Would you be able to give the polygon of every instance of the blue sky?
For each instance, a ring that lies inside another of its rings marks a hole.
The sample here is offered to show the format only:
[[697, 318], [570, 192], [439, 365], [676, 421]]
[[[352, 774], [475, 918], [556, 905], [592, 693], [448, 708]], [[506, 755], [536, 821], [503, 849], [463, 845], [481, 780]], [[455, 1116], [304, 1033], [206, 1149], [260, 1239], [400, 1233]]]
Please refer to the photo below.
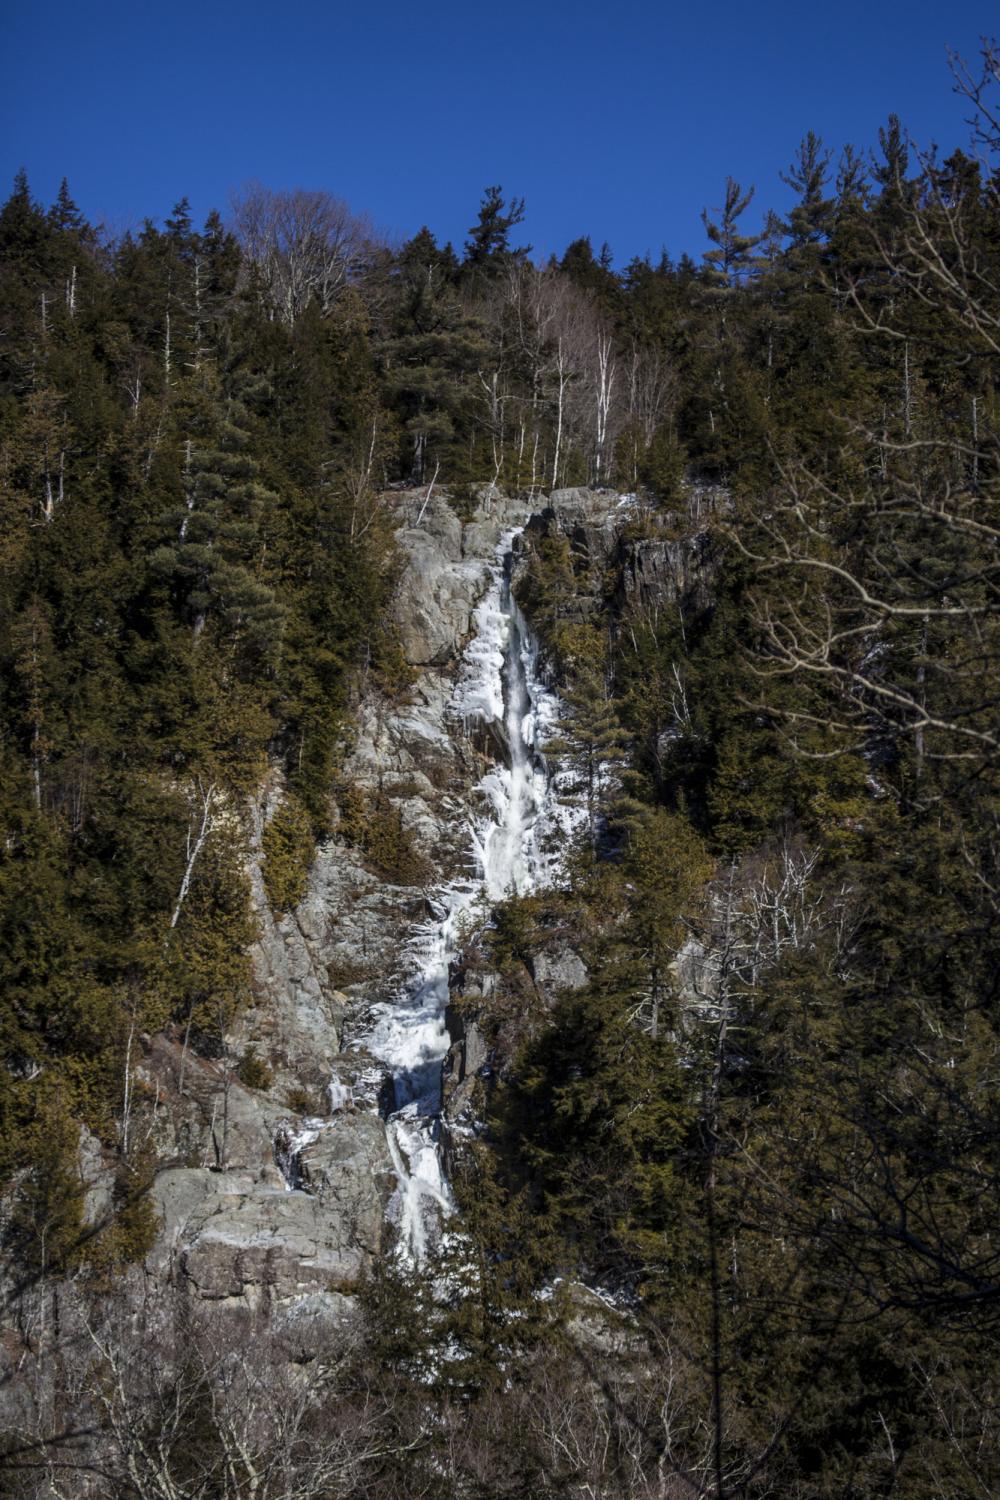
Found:
[[828, 5], [612, 1], [608, 3], [509, 0], [503, 7], [444, 0], [258, 3], [212, 0], [154, 4], [8, 0], [0, 78], [0, 175], [7, 183], [23, 163], [36, 196], [49, 203], [63, 175], [87, 216], [119, 227], [165, 216], [185, 193], [200, 219], [213, 205], [225, 211], [230, 191], [252, 177], [275, 187], [327, 187], [397, 237], [412, 234], [423, 224], [461, 244], [486, 184], [497, 182], [528, 201], [524, 235], [540, 254], [560, 250], [579, 233], [610, 242], [620, 264], [635, 254], [703, 250], [700, 209], [719, 203], [726, 174], [758, 188], [753, 212], [788, 202], [779, 174], [810, 127], [832, 146], [872, 146], [889, 111], [897, 112], [921, 144], [967, 144], [966, 109], [951, 90], [946, 48], [975, 58], [980, 34], [1000, 31], [1000, 15], [990, 4], [842, 0]]

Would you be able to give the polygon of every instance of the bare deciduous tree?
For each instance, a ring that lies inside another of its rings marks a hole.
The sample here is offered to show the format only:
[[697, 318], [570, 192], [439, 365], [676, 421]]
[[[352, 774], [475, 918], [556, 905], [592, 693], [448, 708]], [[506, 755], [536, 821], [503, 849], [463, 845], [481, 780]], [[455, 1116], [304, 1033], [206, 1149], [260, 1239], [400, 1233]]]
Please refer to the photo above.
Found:
[[377, 235], [367, 217], [354, 214], [344, 201], [323, 191], [300, 189], [277, 191], [253, 182], [235, 196], [232, 207], [234, 227], [250, 263], [256, 268], [276, 317], [292, 325], [310, 302], [317, 301], [324, 315], [330, 311], [343, 288], [362, 271], [373, 255]]

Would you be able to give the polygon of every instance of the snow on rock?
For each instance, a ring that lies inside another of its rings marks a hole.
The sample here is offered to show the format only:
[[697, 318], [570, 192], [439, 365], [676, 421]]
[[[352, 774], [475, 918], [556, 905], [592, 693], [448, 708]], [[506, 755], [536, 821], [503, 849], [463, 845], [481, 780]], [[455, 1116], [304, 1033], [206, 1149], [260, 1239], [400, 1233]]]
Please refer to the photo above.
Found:
[[275, 1160], [290, 1192], [302, 1187], [301, 1153], [317, 1140], [321, 1131], [329, 1126], [330, 1122], [319, 1117], [305, 1117], [294, 1126], [287, 1122], [283, 1123], [275, 1133], [274, 1148]]

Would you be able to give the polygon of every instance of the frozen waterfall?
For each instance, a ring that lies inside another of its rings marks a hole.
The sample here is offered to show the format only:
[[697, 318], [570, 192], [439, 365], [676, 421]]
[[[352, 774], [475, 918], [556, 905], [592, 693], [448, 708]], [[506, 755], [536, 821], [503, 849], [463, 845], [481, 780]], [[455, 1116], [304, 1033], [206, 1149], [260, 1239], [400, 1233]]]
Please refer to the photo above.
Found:
[[485, 772], [476, 789], [481, 808], [471, 820], [469, 876], [439, 888], [433, 896], [435, 915], [421, 928], [414, 942], [415, 977], [398, 999], [382, 1006], [367, 1046], [392, 1069], [396, 1108], [387, 1121], [387, 1134], [398, 1183], [390, 1208], [404, 1252], [419, 1261], [438, 1236], [442, 1219], [452, 1208], [439, 1150], [442, 1063], [449, 1045], [445, 1022], [450, 964], [460, 950], [470, 908], [484, 896], [490, 903], [549, 884], [559, 869], [560, 852], [579, 815], [558, 797], [559, 774], [553, 775], [540, 750], [559, 719], [560, 702], [539, 676], [535, 643], [510, 591], [510, 571], [515, 530], [501, 538], [487, 589], [475, 611], [476, 634], [465, 651], [448, 715], [458, 722], [500, 725], [507, 756]]

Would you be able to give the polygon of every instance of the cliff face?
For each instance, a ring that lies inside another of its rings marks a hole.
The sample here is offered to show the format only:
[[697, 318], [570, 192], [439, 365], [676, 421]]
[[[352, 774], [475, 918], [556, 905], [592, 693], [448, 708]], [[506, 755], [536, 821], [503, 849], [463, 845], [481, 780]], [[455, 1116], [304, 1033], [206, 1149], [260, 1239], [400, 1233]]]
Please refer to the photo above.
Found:
[[[146, 1259], [99, 1293], [52, 1279], [10, 1297], [9, 1346], [0, 1343], [3, 1413], [15, 1425], [41, 1421], [57, 1371], [50, 1352], [53, 1328], [86, 1372], [97, 1318], [113, 1365], [154, 1346], [160, 1363], [147, 1384], [181, 1377], [191, 1340], [230, 1351], [250, 1340], [258, 1363], [293, 1392], [323, 1351], [345, 1351], [357, 1338], [359, 1280], [390, 1257], [421, 1258], [452, 1207], [448, 1180], [489, 1107], [491, 1087], [565, 994], [588, 983], [570, 898], [547, 893], [563, 883], [565, 853], [584, 813], [551, 743], [563, 713], [556, 656], [518, 607], [518, 594], [549, 545], [571, 561], [558, 595], [559, 620], [627, 620], [629, 610], [674, 607], [707, 591], [712, 563], [704, 542], [651, 531], [632, 505], [612, 495], [572, 489], [527, 504], [496, 496], [463, 523], [443, 496], [396, 494], [400, 571], [394, 622], [413, 681], [392, 701], [364, 685], [335, 794], [333, 834], [318, 849], [297, 908], [277, 917], [269, 907], [261, 869], [263, 833], [285, 793], [273, 778], [248, 810], [255, 858], [250, 874], [259, 935], [253, 948], [253, 999], [215, 1056], [172, 1032], [135, 1037], [131, 1131], [153, 1168], [152, 1200], [159, 1227]], [[491, 908], [510, 894], [530, 897], [531, 941], [513, 963], [502, 963], [483, 930]], [[80, 1145], [89, 1224], [101, 1226], [117, 1201], [114, 1161], [86, 1131]], [[366, 819], [392, 834], [386, 847], [365, 835]]]
[[[393, 881], [338, 833], [318, 848], [305, 896], [294, 911], [276, 919], [269, 910], [259, 866], [251, 872], [260, 936], [253, 950], [254, 1001], [228, 1040], [227, 1057], [206, 1060], [165, 1037], [146, 1038], [139, 1078], [146, 1100], [144, 1119], [158, 1164], [153, 1193], [162, 1227], [145, 1269], [154, 1279], [217, 1305], [281, 1307], [308, 1300], [312, 1315], [344, 1316], [343, 1292], [387, 1248], [393, 1233], [386, 1211], [399, 1184], [384, 1124], [395, 1103], [389, 1068], [365, 1048], [378, 1008], [401, 993], [414, 973], [413, 939], [428, 918], [430, 893], [468, 866], [472, 787], [500, 754], [498, 738], [449, 712], [463, 650], [475, 634], [474, 611], [486, 588], [501, 535], [527, 519], [527, 507], [499, 497], [464, 525], [444, 497], [396, 496], [402, 569], [395, 605], [397, 630], [414, 680], [402, 703], [389, 703], [373, 691], [362, 695], [344, 785], [398, 823], [418, 874], [405, 884]], [[282, 793], [271, 785], [254, 809], [256, 844]], [[264, 1065], [248, 1086], [239, 1077], [238, 1063], [249, 1054]], [[95, 1155], [93, 1210], [108, 1197]]]
[[[435, 933], [477, 894], [468, 883], [484, 838], [509, 812], [516, 751], [504, 706], [514, 689], [501, 659], [514, 628], [502, 604], [546, 536], [568, 540], [577, 582], [565, 607], [580, 620], [607, 608], [665, 605], [704, 587], [708, 564], [703, 542], [627, 537], [631, 506], [608, 494], [570, 489], [528, 505], [495, 495], [464, 524], [444, 497], [414, 493], [395, 496], [401, 569], [394, 623], [414, 680], [399, 703], [364, 691], [342, 782], [359, 807], [378, 808], [407, 848], [406, 875], [388, 877], [342, 826], [318, 849], [304, 897], [294, 911], [275, 919], [268, 907], [259, 865], [251, 872], [260, 936], [254, 948], [254, 1002], [229, 1038], [225, 1057], [208, 1059], [163, 1036], [143, 1039], [141, 1121], [157, 1157], [153, 1199], [162, 1225], [145, 1271], [155, 1282], [217, 1306], [309, 1310], [309, 1317], [342, 1322], [355, 1281], [401, 1234], [425, 1234], [429, 1204], [407, 1200], [406, 1181], [418, 1177], [425, 1196], [447, 1198], [445, 1182], [426, 1184], [434, 1130], [418, 1117], [441, 1079], [447, 1150], [476, 1117], [478, 1078], [492, 1070], [491, 1045], [477, 1027], [475, 998], [501, 982], [488, 972], [451, 971], [451, 984], [462, 1003], [445, 1009], [451, 952]], [[570, 933], [552, 932], [533, 957], [529, 983], [548, 1000], [587, 980]], [[529, 642], [519, 641], [527, 745], [521, 743], [522, 775], [543, 779], [539, 718], [557, 711], [536, 701], [544, 692]], [[405, 1044], [420, 1057], [401, 1071], [395, 1005], [429, 1004], [427, 957], [428, 934], [439, 944], [445, 989], [421, 1035]], [[282, 793], [272, 784], [253, 810], [256, 848]], [[110, 1191], [95, 1152], [90, 1163], [95, 1214]], [[539, 816], [537, 785], [531, 795], [530, 822]], [[509, 849], [496, 868], [515, 870]]]

